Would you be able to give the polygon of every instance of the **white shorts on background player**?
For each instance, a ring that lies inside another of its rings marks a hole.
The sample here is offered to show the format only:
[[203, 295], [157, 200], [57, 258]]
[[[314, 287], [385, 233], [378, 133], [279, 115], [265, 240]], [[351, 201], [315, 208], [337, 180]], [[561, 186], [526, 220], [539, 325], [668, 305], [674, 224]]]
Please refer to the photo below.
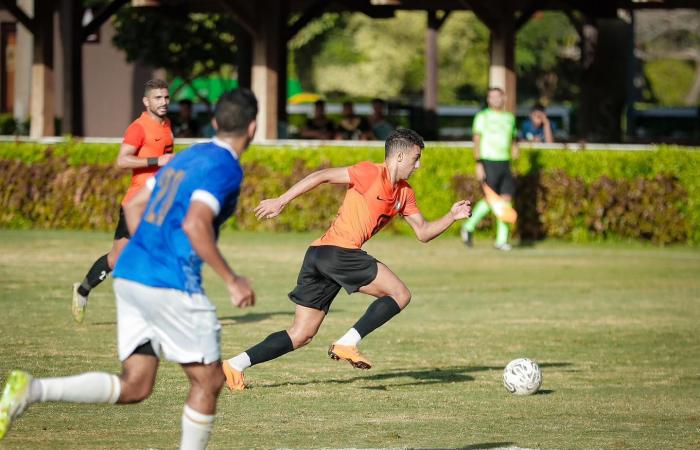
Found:
[[118, 346], [119, 358], [122, 362], [129, 357], [137, 347], [150, 341], [155, 352], [163, 358], [180, 364], [191, 363], [201, 363], [208, 364], [220, 360], [220, 333], [221, 327], [218, 321], [215, 308], [204, 294], [192, 294], [169, 288], [155, 288], [124, 279], [115, 279], [114, 284], [117, 308]]

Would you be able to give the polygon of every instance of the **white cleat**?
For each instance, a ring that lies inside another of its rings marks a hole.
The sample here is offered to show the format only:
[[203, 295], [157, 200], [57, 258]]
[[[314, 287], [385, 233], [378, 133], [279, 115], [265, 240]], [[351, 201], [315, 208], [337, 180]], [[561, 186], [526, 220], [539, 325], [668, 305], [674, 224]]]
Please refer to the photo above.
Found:
[[508, 243], [503, 243], [505, 244], [494, 244], [494, 248], [498, 250], [507, 252], [512, 250], [512, 246]]
[[88, 299], [87, 297], [83, 296], [78, 292], [78, 288], [81, 284], [77, 282], [73, 284], [73, 289], [72, 306], [71, 310], [74, 321], [79, 324], [83, 323], [85, 317]]

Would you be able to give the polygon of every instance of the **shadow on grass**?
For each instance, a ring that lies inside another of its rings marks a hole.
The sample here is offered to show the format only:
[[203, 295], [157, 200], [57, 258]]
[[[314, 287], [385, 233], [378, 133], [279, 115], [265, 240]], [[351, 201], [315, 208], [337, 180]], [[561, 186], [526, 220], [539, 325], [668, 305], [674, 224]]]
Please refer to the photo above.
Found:
[[555, 393], [555, 391], [553, 390], [540, 390], [534, 395], [549, 395]]
[[540, 243], [534, 240], [527, 240], [521, 239], [517, 245], [516, 244], [515, 248], [522, 249], [534, 248]]
[[[385, 391], [393, 387], [455, 383], [473, 381], [474, 377], [469, 373], [488, 371], [502, 371], [504, 367], [500, 366], [453, 366], [454, 367], [406, 369], [401, 369], [364, 376], [365, 375], [341, 379], [316, 379], [283, 383], [264, 384], [258, 386], [267, 388], [289, 386], [301, 386], [311, 384], [349, 384], [358, 381], [372, 382], [378, 381], [398, 380], [411, 377], [412, 381], [387, 384], [379, 384], [363, 387], [363, 389]], [[567, 362], [540, 363], [539, 366], [547, 368], [566, 367], [572, 364]], [[554, 392], [550, 390], [544, 390], [539, 393], [546, 396]], [[251, 388], [255, 387], [254, 383]]]
[[505, 448], [513, 446], [514, 442], [491, 442], [489, 443], [483, 443], [473, 444], [461, 447], [453, 448], [442, 448], [444, 447], [436, 448], [416, 448], [410, 450], [480, 450], [484, 449]]
[[[274, 316], [294, 316], [294, 311], [292, 311], [261, 313], [250, 313], [239, 316], [223, 316], [218, 318], [222, 326], [227, 326], [237, 324], [259, 322], [270, 318]], [[106, 322], [98, 322], [92, 323], [89, 325], [97, 326], [116, 325], [116, 321], [108, 321]]]
[[567, 367], [572, 366], [572, 363], [564, 362], [555, 362], [551, 363], [538, 363], [539, 368], [548, 368]]
[[[489, 443], [481, 443], [469, 445], [462, 447], [457, 448], [452, 450], [472, 450], [491, 449], [496, 448], [509, 447], [514, 444], [511, 442], [493, 442]], [[427, 450], [429, 449], [424, 449]]]
[[219, 317], [219, 322], [220, 320], [222, 326], [226, 326], [243, 323], [249, 323], [262, 321], [270, 318], [276, 316], [293, 316], [295, 312], [291, 311], [286, 311], [284, 312], [256, 313], [249, 313], [244, 315], [238, 316], [229, 316]]

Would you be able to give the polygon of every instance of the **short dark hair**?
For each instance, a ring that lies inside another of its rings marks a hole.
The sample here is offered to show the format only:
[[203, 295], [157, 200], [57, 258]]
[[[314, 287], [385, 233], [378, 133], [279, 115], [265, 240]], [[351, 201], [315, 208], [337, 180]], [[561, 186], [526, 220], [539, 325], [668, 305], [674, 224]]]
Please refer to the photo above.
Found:
[[410, 150], [413, 146], [417, 146], [421, 149], [423, 149], [425, 145], [422, 137], [418, 133], [413, 130], [405, 128], [397, 128], [391, 132], [385, 142], [385, 157], [388, 157], [399, 150]]
[[321, 99], [318, 100], [314, 102], [315, 107], [321, 106], [325, 106], [325, 101]]
[[373, 98], [371, 101], [372, 104], [378, 103], [379, 104], [385, 104], [385, 101], [381, 98]]
[[531, 111], [536, 111], [545, 112], [545, 107], [541, 103], [537, 103], [532, 107]]
[[250, 89], [244, 88], [237, 88], [237, 89], [224, 93], [219, 99], [215, 107], [214, 116], [218, 127], [217, 132], [239, 135], [244, 134], [252, 121], [256, 118], [258, 111], [258, 105], [257, 100], [254, 94]]
[[189, 99], [182, 99], [177, 103], [180, 105], [185, 105], [192, 106], [193, 104], [193, 102]]
[[144, 97], [148, 97], [151, 91], [155, 89], [168, 89], [168, 85], [166, 81], [159, 79], [151, 79], [145, 83], [144, 92]]

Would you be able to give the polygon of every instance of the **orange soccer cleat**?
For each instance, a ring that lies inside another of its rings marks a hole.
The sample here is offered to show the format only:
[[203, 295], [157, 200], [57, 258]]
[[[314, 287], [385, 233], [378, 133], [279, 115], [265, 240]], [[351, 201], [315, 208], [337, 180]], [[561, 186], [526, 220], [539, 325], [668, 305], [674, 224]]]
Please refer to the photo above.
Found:
[[361, 369], [370, 369], [372, 366], [371, 362], [359, 352], [358, 348], [355, 346], [333, 344], [329, 347], [328, 356], [335, 360], [344, 360], [349, 362], [353, 367]]
[[222, 365], [224, 374], [226, 379], [226, 384], [230, 391], [244, 390], [246, 386], [245, 385], [243, 372], [237, 370], [230, 365], [228, 361], [223, 361]]

